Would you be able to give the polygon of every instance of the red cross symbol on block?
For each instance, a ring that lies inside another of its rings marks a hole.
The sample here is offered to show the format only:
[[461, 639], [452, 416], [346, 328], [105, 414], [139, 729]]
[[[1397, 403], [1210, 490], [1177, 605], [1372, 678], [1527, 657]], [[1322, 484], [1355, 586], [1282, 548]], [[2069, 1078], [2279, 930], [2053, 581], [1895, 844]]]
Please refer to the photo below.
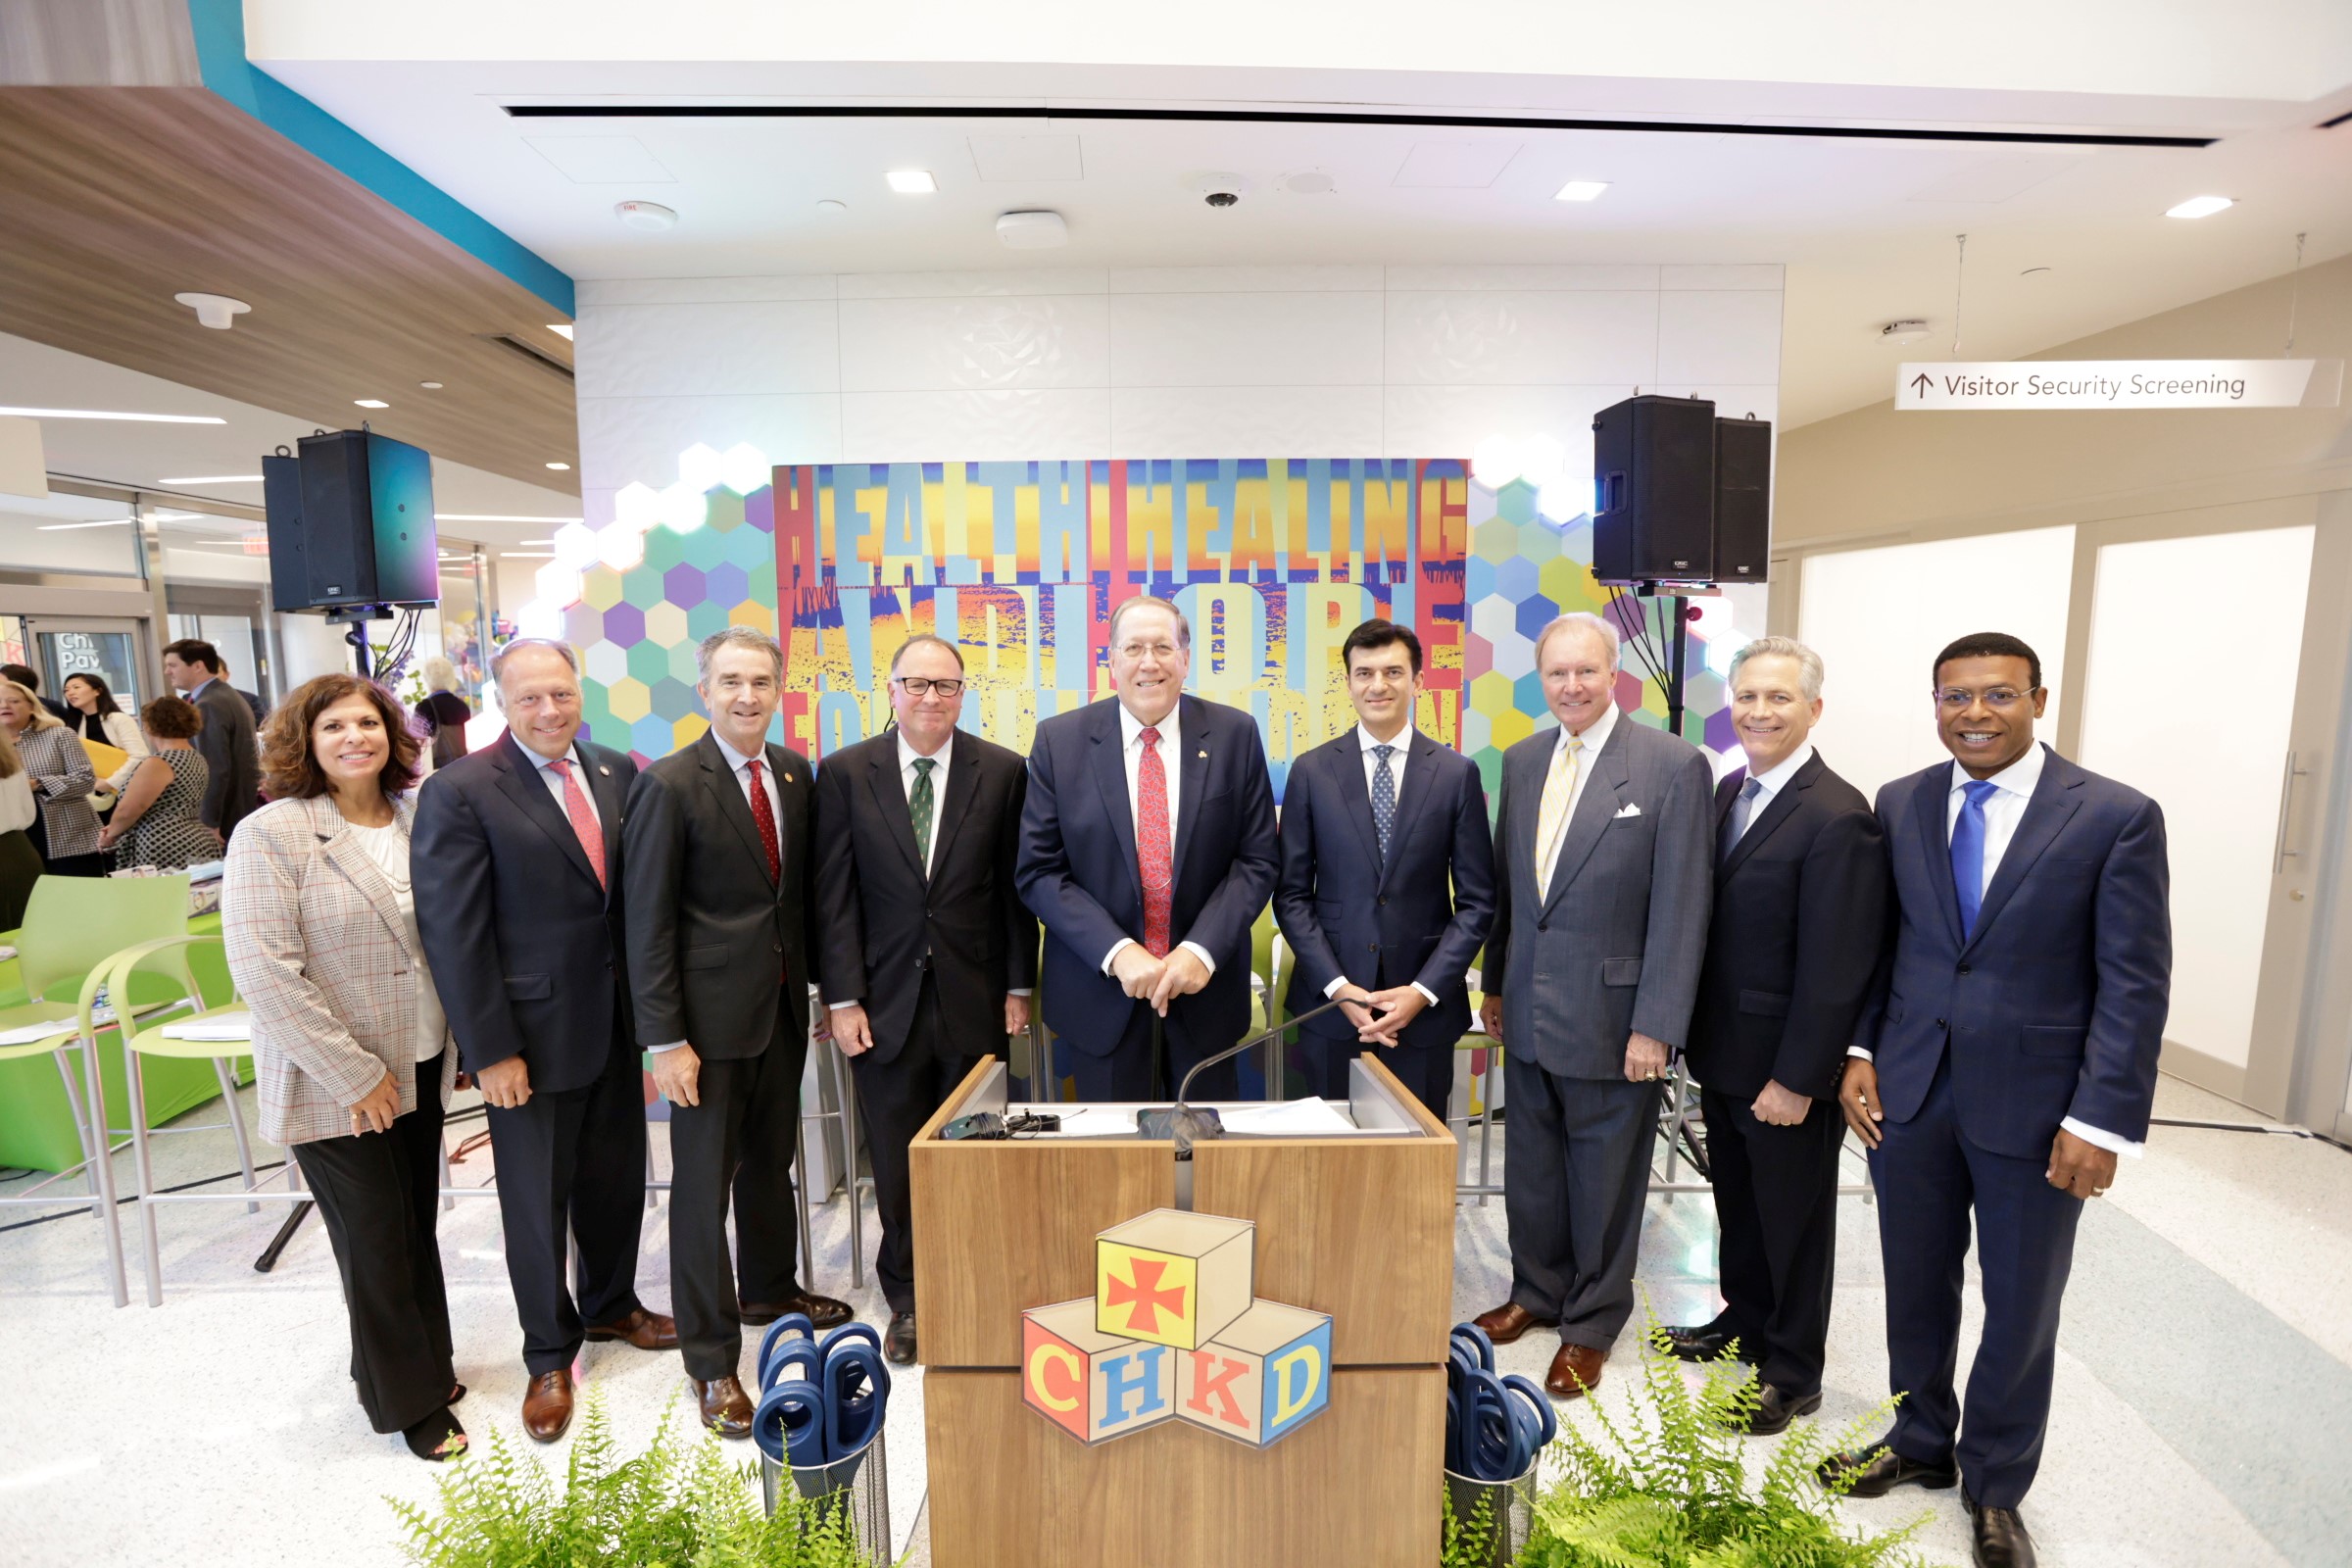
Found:
[[1163, 1310], [1178, 1318], [1183, 1315], [1185, 1291], [1182, 1286], [1161, 1287], [1159, 1281], [1169, 1265], [1163, 1260], [1136, 1257], [1131, 1259], [1133, 1279], [1124, 1280], [1111, 1276], [1105, 1300], [1107, 1307], [1133, 1303], [1128, 1319], [1129, 1331], [1148, 1335], [1161, 1332], [1157, 1314]]

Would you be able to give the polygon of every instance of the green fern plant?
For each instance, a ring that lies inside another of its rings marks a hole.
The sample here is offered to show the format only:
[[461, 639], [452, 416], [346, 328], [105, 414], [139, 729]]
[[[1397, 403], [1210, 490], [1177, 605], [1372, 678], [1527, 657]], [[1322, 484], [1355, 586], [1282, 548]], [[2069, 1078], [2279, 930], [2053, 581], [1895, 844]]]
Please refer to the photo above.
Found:
[[1818, 1463], [1832, 1451], [1859, 1446], [1881, 1428], [1891, 1401], [1829, 1438], [1811, 1421], [1792, 1422], [1752, 1492], [1746, 1479], [1744, 1428], [1759, 1399], [1755, 1372], [1738, 1359], [1736, 1345], [1706, 1368], [1699, 1388], [1690, 1387], [1654, 1315], [1644, 1334], [1632, 1420], [1616, 1418], [1597, 1400], [1582, 1400], [1547, 1453], [1546, 1472], [1554, 1478], [1537, 1499], [1533, 1535], [1517, 1568], [1916, 1568], [1920, 1560], [1907, 1548], [1927, 1519], [1864, 1538], [1840, 1530], [1830, 1501], [1852, 1484], [1849, 1477], [1825, 1494], [1813, 1476]]
[[1441, 1485], [1443, 1534], [1440, 1568], [1490, 1568], [1495, 1559], [1496, 1536], [1501, 1527], [1495, 1516], [1495, 1494], [1491, 1490], [1481, 1492], [1467, 1519], [1456, 1514], [1450, 1488]]
[[675, 1402], [665, 1411], [650, 1447], [632, 1459], [620, 1456], [600, 1393], [592, 1390], [560, 1490], [538, 1458], [516, 1453], [497, 1431], [440, 1479], [437, 1515], [401, 1499], [386, 1498], [406, 1528], [405, 1555], [419, 1568], [869, 1568], [887, 1553], [887, 1543], [858, 1544], [844, 1508], [801, 1498], [790, 1486], [780, 1488], [775, 1514], [763, 1513], [756, 1464], [732, 1464], [714, 1440], [695, 1441], [674, 1428]]

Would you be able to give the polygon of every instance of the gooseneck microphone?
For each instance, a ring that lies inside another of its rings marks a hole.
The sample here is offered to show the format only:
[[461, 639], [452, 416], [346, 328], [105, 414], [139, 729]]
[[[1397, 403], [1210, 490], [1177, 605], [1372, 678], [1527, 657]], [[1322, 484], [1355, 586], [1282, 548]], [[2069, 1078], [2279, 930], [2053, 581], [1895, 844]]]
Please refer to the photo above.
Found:
[[1195, 1064], [1180, 1083], [1173, 1106], [1138, 1111], [1138, 1133], [1148, 1139], [1170, 1138], [1174, 1143], [1176, 1159], [1189, 1160], [1193, 1143], [1222, 1137], [1222, 1122], [1213, 1107], [1191, 1108], [1186, 1102], [1194, 1080], [1205, 1069], [1232, 1058], [1297, 1025], [1342, 1005], [1337, 997], [1308, 1011], [1271, 1027]]

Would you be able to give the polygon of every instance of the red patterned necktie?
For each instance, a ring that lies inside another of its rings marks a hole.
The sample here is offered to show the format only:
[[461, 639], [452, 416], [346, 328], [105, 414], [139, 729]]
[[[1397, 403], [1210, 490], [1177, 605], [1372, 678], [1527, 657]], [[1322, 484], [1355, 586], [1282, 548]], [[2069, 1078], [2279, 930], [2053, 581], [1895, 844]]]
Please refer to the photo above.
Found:
[[575, 777], [571, 758], [552, 760], [548, 765], [558, 770], [563, 780], [565, 812], [600, 885], [607, 885], [607, 870], [601, 826]]
[[1165, 957], [1171, 949], [1172, 862], [1165, 770], [1157, 750], [1160, 734], [1155, 727], [1144, 727], [1139, 734], [1144, 748], [1139, 763], [1138, 860], [1144, 906], [1144, 947], [1153, 957]]
[[780, 881], [780, 840], [772, 807], [761, 779], [760, 760], [754, 760], [747, 762], [750, 778], [749, 800], [764, 854], [770, 884]]

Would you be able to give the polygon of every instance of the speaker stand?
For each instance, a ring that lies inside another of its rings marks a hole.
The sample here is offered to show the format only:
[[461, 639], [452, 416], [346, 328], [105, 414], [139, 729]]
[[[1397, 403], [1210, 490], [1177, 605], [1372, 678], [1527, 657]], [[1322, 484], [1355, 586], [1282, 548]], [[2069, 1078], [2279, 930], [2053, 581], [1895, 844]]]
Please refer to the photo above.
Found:
[[1672, 609], [1670, 642], [1666, 652], [1666, 668], [1661, 683], [1667, 706], [1668, 732], [1682, 739], [1684, 735], [1688, 637], [1687, 628], [1690, 615], [1689, 590], [1714, 588], [1714, 583], [1666, 583], [1648, 580], [1631, 583], [1637, 605], [1642, 605], [1643, 623], [1646, 627], [1645, 601], [1660, 597], [1660, 589], [1668, 589]]
[[372, 680], [373, 676], [367, 633], [367, 622], [393, 619], [395, 613], [391, 606], [378, 604], [342, 606], [328, 610], [325, 618], [329, 624], [347, 624], [345, 639], [353, 648], [357, 672], [362, 679]]

